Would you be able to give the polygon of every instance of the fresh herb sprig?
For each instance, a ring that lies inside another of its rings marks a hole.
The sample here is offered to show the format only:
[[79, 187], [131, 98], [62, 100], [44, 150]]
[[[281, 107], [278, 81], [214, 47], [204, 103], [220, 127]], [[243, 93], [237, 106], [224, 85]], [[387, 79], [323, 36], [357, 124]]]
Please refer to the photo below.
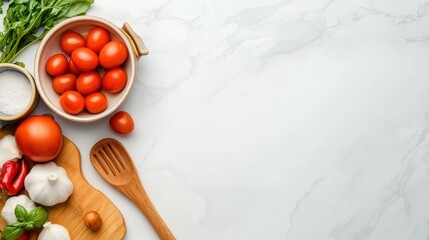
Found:
[[2, 239], [9, 240], [13, 240], [17, 239], [27, 231], [31, 230], [35, 228], [41, 228], [48, 218], [48, 213], [46, 209], [40, 206], [35, 208], [29, 212], [21, 205], [17, 204], [14, 211], [17, 218], [17, 222], [7, 225], [2, 232]]
[[[95, 0], [12, 0], [9, 5], [3, 20], [4, 31], [0, 33], [0, 62], [10, 63], [24, 50], [32, 44], [42, 39], [52, 27], [65, 19], [76, 16], [85, 14]], [[4, 2], [9, 0], [0, 0], [0, 8]]]

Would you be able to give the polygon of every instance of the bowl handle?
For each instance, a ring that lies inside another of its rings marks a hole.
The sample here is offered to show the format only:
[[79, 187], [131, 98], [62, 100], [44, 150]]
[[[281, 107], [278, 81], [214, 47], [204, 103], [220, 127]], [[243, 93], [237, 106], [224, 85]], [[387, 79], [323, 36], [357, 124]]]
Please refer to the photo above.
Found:
[[143, 55], [147, 55], [150, 53], [149, 52], [144, 43], [141, 37], [133, 30], [129, 24], [125, 22], [122, 27], [122, 30], [129, 39], [133, 48], [134, 52], [135, 55], [137, 59], [141, 56]]

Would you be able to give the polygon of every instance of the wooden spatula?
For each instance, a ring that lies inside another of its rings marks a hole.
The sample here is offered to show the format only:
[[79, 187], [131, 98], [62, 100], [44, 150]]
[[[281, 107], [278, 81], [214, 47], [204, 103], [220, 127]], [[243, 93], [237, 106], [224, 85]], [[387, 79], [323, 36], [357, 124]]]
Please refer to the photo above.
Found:
[[137, 171], [130, 156], [124, 146], [120, 142], [115, 139], [107, 138], [99, 141], [93, 146], [90, 152], [90, 159], [92, 164], [96, 170], [104, 179], [115, 187], [136, 204], [137, 207], [142, 211], [157, 233], [161, 240], [174, 240], [175, 238], [154, 207], [146, 193], [142, 185]]

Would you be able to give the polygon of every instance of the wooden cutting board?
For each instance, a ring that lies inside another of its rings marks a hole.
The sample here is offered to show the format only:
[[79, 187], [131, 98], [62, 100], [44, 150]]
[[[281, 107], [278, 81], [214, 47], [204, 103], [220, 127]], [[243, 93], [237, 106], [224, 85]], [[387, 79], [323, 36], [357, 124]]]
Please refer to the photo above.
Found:
[[[89, 184], [82, 174], [80, 152], [74, 143], [70, 140], [64, 137], [63, 146], [59, 156], [54, 160], [56, 164], [64, 168], [67, 172], [68, 176], [73, 183], [74, 190], [72, 194], [66, 202], [47, 208], [48, 212], [48, 220], [54, 223], [61, 224], [67, 228], [71, 236], [72, 240], [84, 240], [101, 239], [118, 240], [124, 237], [126, 230], [125, 223], [122, 214], [114, 204], [102, 193]], [[85, 213], [92, 210], [97, 211], [100, 215], [103, 223], [101, 228], [97, 231], [92, 231], [86, 227], [83, 221], [83, 217]], [[7, 125], [0, 129], [0, 139], [9, 134], [14, 134], [15, 125]], [[0, 227], [2, 230], [7, 223], [0, 216]], [[0, 202], [0, 210], [1, 210], [7, 198], [3, 198]]]

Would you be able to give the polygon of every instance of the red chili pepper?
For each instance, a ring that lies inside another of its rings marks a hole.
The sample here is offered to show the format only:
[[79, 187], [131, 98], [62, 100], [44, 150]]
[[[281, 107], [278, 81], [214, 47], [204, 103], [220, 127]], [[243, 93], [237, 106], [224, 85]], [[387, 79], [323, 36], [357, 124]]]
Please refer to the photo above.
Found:
[[17, 173], [19, 169], [19, 164], [17, 161], [13, 160], [8, 160], [3, 164], [0, 175], [0, 184], [2, 187], [2, 189], [4, 189], [8, 190], [10, 187], [12, 183], [13, 179]]
[[29, 170], [27, 162], [24, 160], [20, 160], [20, 168], [18, 173], [14, 178], [11, 186], [8, 190], [9, 194], [11, 195], [15, 195], [17, 194], [23, 189], [24, 185], [24, 181], [26, 177], [28, 174]]
[[24, 160], [18, 160], [19, 162], [12, 160], [8, 160], [10, 161], [5, 162], [2, 168], [0, 175], [0, 183], [2, 190], [7, 190], [9, 195], [15, 195], [21, 191], [24, 185], [24, 181], [29, 171], [27, 162]]

